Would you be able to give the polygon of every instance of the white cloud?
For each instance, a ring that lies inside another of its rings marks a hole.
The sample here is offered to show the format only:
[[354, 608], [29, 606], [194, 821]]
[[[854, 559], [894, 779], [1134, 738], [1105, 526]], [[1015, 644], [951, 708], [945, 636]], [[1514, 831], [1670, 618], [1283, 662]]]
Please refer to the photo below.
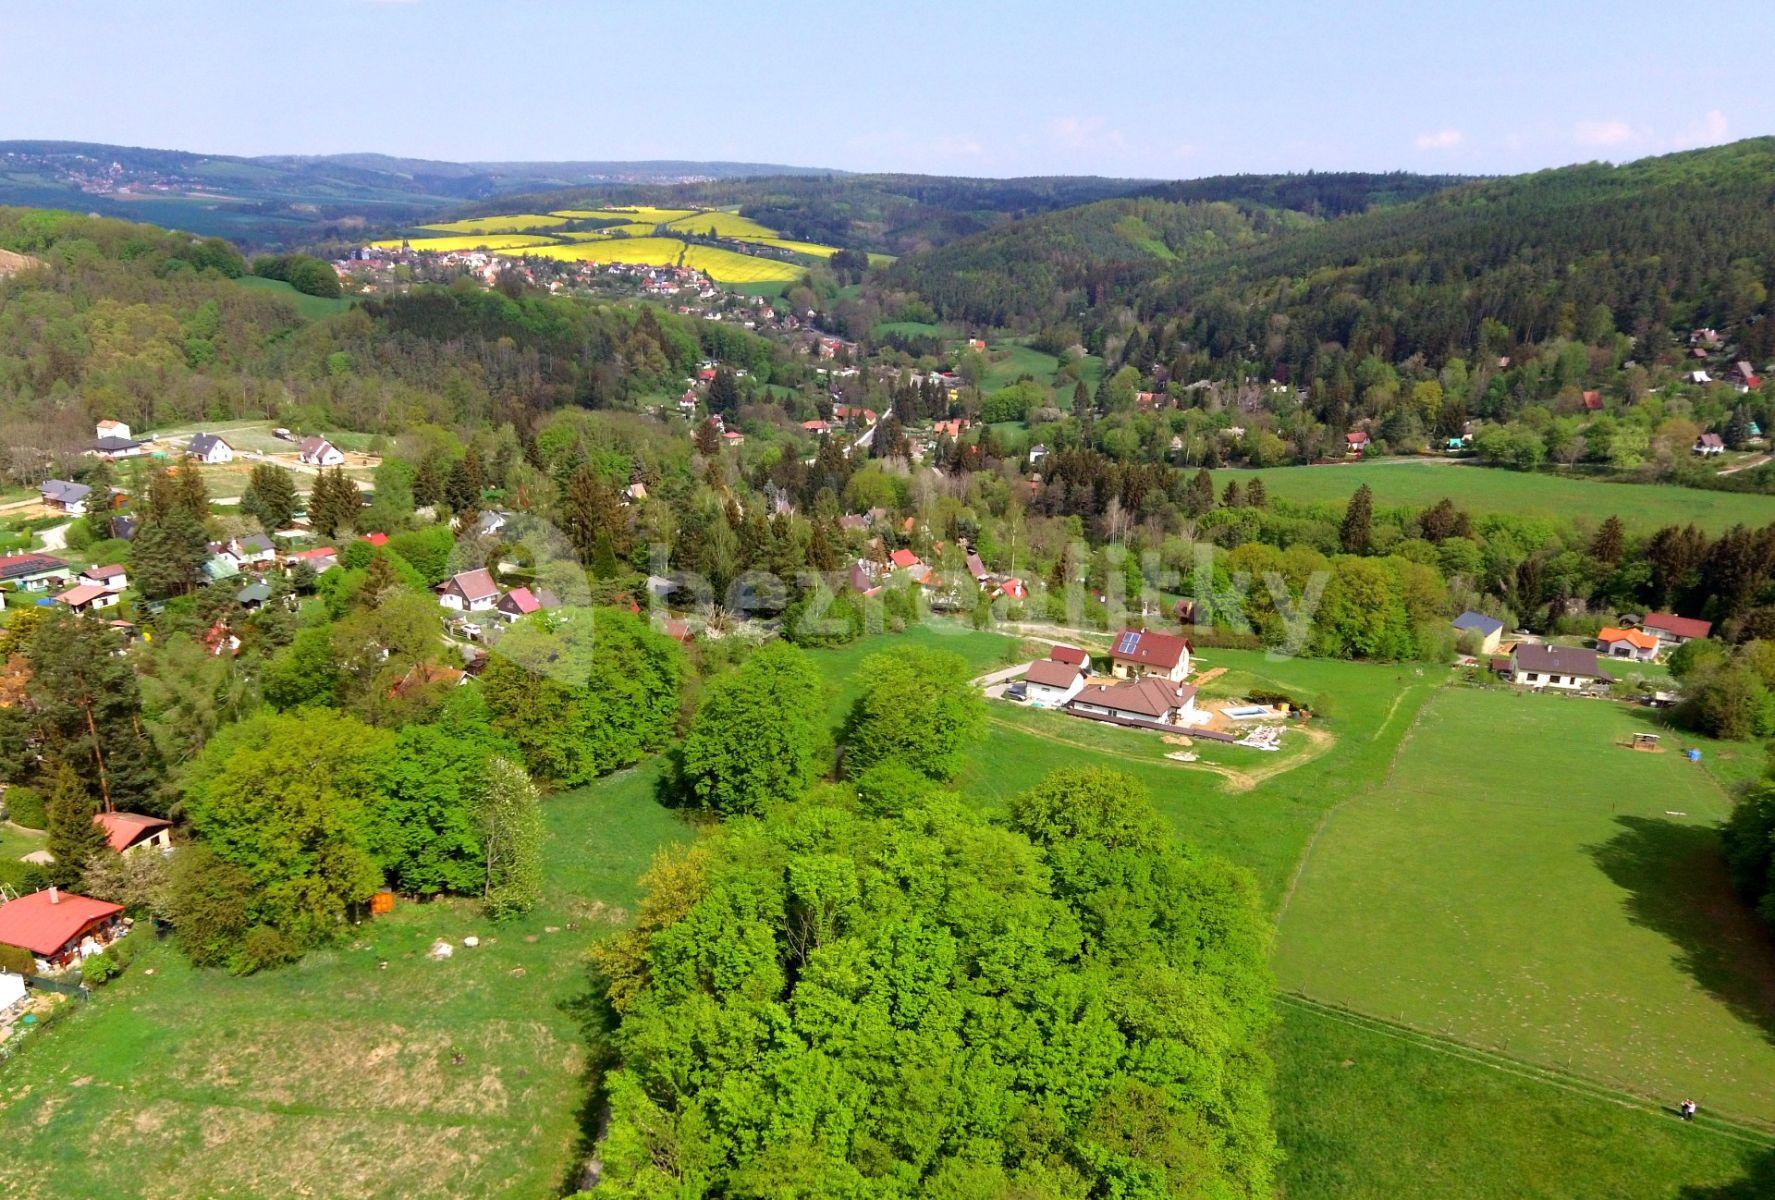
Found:
[[1048, 130], [1053, 140], [1060, 145], [1069, 149], [1094, 149], [1111, 148], [1119, 150], [1126, 148], [1126, 139], [1120, 130], [1108, 127], [1106, 121], [1100, 117], [1064, 116], [1049, 122]]
[[1577, 122], [1573, 128], [1573, 135], [1578, 144], [1592, 146], [1617, 146], [1645, 139], [1643, 134], [1624, 121], [1616, 120], [1598, 121], [1586, 120]]
[[1422, 150], [1444, 150], [1456, 148], [1466, 140], [1463, 131], [1452, 128], [1444, 128], [1436, 131], [1419, 134], [1414, 140], [1417, 147]]

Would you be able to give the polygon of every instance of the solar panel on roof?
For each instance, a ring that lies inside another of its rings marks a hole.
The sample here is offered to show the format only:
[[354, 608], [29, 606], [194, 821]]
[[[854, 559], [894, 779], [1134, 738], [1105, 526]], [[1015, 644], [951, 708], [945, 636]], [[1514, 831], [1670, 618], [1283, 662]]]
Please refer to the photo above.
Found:
[[1133, 653], [1140, 639], [1139, 632], [1131, 631], [1123, 634], [1118, 644], [1116, 652], [1120, 654], [1129, 654]]

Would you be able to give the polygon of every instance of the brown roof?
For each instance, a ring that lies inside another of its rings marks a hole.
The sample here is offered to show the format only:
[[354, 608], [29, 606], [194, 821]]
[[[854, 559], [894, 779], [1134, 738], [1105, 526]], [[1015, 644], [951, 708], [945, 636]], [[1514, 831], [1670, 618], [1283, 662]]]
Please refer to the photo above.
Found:
[[1112, 656], [1115, 660], [1162, 668], [1168, 670], [1174, 668], [1181, 662], [1189, 647], [1188, 641], [1181, 636], [1148, 631], [1123, 629], [1113, 643]]
[[1695, 639], [1708, 637], [1711, 630], [1711, 622], [1662, 613], [1649, 613], [1641, 623], [1646, 628], [1669, 633], [1676, 636]]
[[1075, 702], [1095, 705], [1148, 718], [1162, 718], [1171, 710], [1182, 706], [1196, 695], [1195, 686], [1174, 684], [1166, 680], [1147, 678], [1136, 682], [1117, 686], [1089, 685], [1075, 697]]
[[1088, 661], [1088, 654], [1080, 648], [1064, 645], [1055, 645], [1050, 652], [1050, 658], [1058, 662], [1081, 666]]
[[467, 601], [471, 601], [497, 595], [499, 590], [488, 570], [484, 568], [463, 572], [453, 576], [440, 586], [440, 590], [454, 590]]
[[1513, 659], [1516, 669], [1530, 672], [1573, 675], [1607, 680], [1611, 678], [1598, 665], [1597, 652], [1593, 649], [1560, 646], [1542, 643], [1522, 643], [1517, 646], [1513, 654]]
[[1079, 677], [1079, 668], [1075, 665], [1049, 659], [1032, 662], [1024, 677], [1028, 682], [1063, 689], [1071, 686]]

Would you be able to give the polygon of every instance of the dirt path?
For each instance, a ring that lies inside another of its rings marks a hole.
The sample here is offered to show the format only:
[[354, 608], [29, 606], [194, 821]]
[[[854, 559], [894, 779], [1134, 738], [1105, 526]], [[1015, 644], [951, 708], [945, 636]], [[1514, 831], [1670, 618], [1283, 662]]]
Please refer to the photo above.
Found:
[[1730, 467], [1724, 468], [1715, 473], [1719, 476], [1728, 476], [1748, 469], [1752, 469], [1763, 465], [1771, 461], [1772, 455], [1768, 454], [1763, 454]]

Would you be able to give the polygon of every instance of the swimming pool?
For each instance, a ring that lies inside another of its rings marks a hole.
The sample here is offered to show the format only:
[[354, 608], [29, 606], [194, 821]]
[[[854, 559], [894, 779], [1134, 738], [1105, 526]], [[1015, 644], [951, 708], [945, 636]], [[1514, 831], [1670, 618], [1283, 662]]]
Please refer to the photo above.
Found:
[[1271, 710], [1265, 705], [1244, 705], [1227, 707], [1221, 710], [1223, 716], [1230, 720], [1250, 720], [1272, 715]]

